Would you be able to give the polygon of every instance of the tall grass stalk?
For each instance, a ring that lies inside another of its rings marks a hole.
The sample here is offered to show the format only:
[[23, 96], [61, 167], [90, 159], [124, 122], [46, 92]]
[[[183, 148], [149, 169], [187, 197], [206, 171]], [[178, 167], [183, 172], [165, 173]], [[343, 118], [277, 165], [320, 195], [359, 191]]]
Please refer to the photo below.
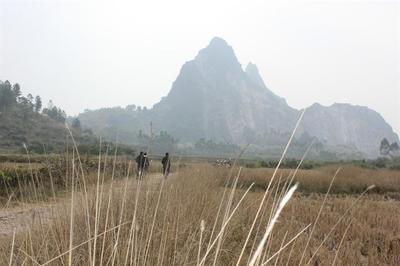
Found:
[[11, 249], [9, 262], [9, 266], [12, 266], [13, 260], [14, 252], [15, 238], [16, 230], [14, 227], [13, 234]]
[[74, 189], [75, 165], [75, 155], [74, 157], [75, 152], [73, 152], [72, 166], [71, 185], [71, 197], [70, 216], [70, 229], [69, 246], [69, 250], [68, 265], [71, 266], [72, 264], [72, 255], [73, 239], [74, 219]]
[[280, 254], [285, 249], [291, 244], [295, 241], [296, 241], [298, 237], [308, 229], [311, 225], [312, 224], [310, 224], [305, 227], [298, 233], [289, 241], [284, 245], [280, 247], [280, 249], [271, 256], [265, 261], [264, 261], [262, 265], [266, 265], [273, 259]]
[[[238, 156], [236, 157], [231, 169], [228, 177], [225, 181], [225, 185], [224, 188], [223, 193], [220, 200], [218, 210], [214, 222], [209, 240], [207, 247], [207, 249], [210, 247], [212, 239], [216, 229], [219, 219], [220, 214], [222, 210], [224, 201], [225, 201], [225, 196], [226, 194], [231, 181], [232, 175], [233, 177], [234, 170], [237, 163], [237, 162], [245, 152], [249, 145], [248, 145], [241, 149], [241, 150]], [[224, 216], [224, 220], [226, 217], [227, 216]]]
[[264, 205], [265, 198], [266, 198], [272, 183], [279, 168], [284, 158], [298, 128], [305, 112], [305, 108], [301, 114], [297, 122], [286, 146], [278, 163], [270, 180], [262, 198], [254, 219], [245, 241], [242, 249], [236, 264], [236, 266], [239, 266], [241, 260], [249, 240], [253, 230], [256, 222], [262, 209]]
[[[129, 178], [130, 174], [131, 162], [129, 162], [126, 178], [122, 200], [120, 215], [119, 219], [118, 224], [121, 224], [122, 223], [125, 207], [126, 196]], [[117, 236], [115, 242], [114, 248], [112, 254], [112, 261], [111, 265], [114, 265], [115, 261], [115, 259], [118, 248], [120, 233], [120, 227], [118, 227], [117, 232]]]
[[[38, 193], [36, 188], [34, 176], [31, 164], [31, 160], [30, 158], [28, 149], [25, 143], [23, 143], [23, 146], [26, 152], [26, 153], [28, 160], [29, 168], [32, 182], [31, 187], [32, 185], [35, 197], [36, 202], [37, 201], [40, 199], [38, 197]], [[37, 179], [37, 185], [39, 185], [39, 181]]]
[[160, 190], [159, 193], [153, 217], [152, 226], [151, 224], [150, 234], [147, 239], [145, 249], [144, 261], [144, 265], [146, 265], [148, 254], [150, 247], [155, 224], [159, 206], [161, 197], [163, 190], [165, 182], [165, 181], [164, 177], [161, 182]]
[[332, 263], [332, 266], [334, 266], [338, 257], [339, 252], [344, 240], [346, 235], [352, 224], [353, 220], [354, 219], [351, 219], [345, 230], [338, 246], [337, 249], [334, 259]]
[[201, 261], [200, 260], [200, 265], [201, 265], [206, 262], [205, 261], [208, 255], [212, 248], [215, 244], [219, 238], [225, 228], [231, 219], [242, 202], [245, 197], [254, 185], [254, 183], [252, 183], [243, 195], [239, 201], [236, 206], [232, 211], [229, 217], [227, 218], [220, 231], [217, 235], [214, 240], [208, 248], [205, 253]]
[[[104, 235], [109, 232], [114, 230], [125, 225], [129, 224], [129, 222], [125, 222], [123, 223], [110, 228], [103, 232], [80, 243], [81, 244], [76, 245], [64, 252], [53, 258], [42, 264], [36, 263], [39, 265], [44, 266], [48, 265], [53, 262], [66, 255], [66, 254], [70, 254], [72, 251], [77, 249], [87, 244], [96, 238], [97, 238]], [[32, 257], [28, 256], [30, 257], [32, 261], [35, 261]]]
[[[98, 161], [98, 165], [97, 176], [96, 187], [95, 206], [95, 220], [94, 235], [97, 235], [98, 231], [99, 215], [100, 204], [99, 203], [100, 189], [100, 185], [101, 165], [101, 149], [102, 145], [101, 138], [100, 139], [99, 152]], [[92, 265], [95, 266], [96, 260], [96, 258], [97, 238], [94, 239], [93, 248], [93, 254]]]
[[[228, 196], [228, 201], [225, 208], [225, 213], [222, 222], [222, 224], [224, 224], [229, 216], [231, 207], [232, 207], [234, 195], [237, 187], [238, 179], [239, 179], [242, 168], [240, 167], [237, 175], [233, 182], [233, 186], [230, 191], [229, 198]], [[215, 253], [213, 265], [215, 266], [217, 262], [217, 260], [222, 243], [225, 229], [226, 228], [222, 227], [221, 228], [220, 236], [218, 238], [218, 242]]]
[[257, 248], [250, 261], [249, 266], [251, 266], [255, 265], [256, 261], [259, 257], [264, 247], [266, 241], [274, 226], [277, 221], [280, 214], [285, 206], [293, 195], [295, 191], [297, 188], [298, 184], [295, 184], [286, 194], [283, 198], [279, 204], [278, 208], [275, 213], [272, 219], [268, 225], [265, 232], [263, 237], [260, 242], [260, 243]]
[[200, 227], [200, 232], [199, 245], [197, 259], [197, 265], [199, 265], [200, 261], [201, 248], [202, 244], [202, 239], [203, 233], [205, 229], [205, 224], [204, 220], [201, 220]]
[[126, 254], [125, 261], [124, 265], [127, 265], [129, 255], [131, 255], [130, 265], [131, 263], [132, 265], [132, 257], [131, 250], [133, 250], [133, 248], [131, 248], [132, 243], [135, 241], [136, 241], [136, 227], [137, 225], [136, 220], [137, 218], [136, 217], [138, 208], [138, 204], [140, 192], [141, 190], [142, 182], [143, 181], [139, 180], [137, 186], [135, 196], [135, 201], [133, 215], [129, 232], [128, 242]]
[[[88, 237], [90, 240], [91, 234], [91, 227], [90, 222], [89, 206], [88, 193], [86, 183], [85, 172], [84, 174], [83, 165], [80, 156], [78, 148], [74, 137], [67, 123], [65, 125], [69, 133], [73, 143], [74, 150], [75, 150], [81, 172], [81, 175], [83, 183], [83, 187], [84, 191], [83, 192], [85, 200], [85, 204], [84, 208], [86, 212], [86, 217], [85, 215], [87, 226], [87, 231]], [[88, 242], [88, 250], [90, 263], [91, 265], [92, 253], [91, 244], [92, 243]]]
[[[106, 213], [104, 229], [104, 232], [107, 232], [108, 222], [110, 209], [111, 205], [113, 190], [114, 179], [117, 156], [117, 153], [118, 147], [116, 144], [115, 150], [113, 164], [111, 178], [110, 185], [108, 193], [108, 199]], [[100, 265], [103, 265], [103, 261], [105, 248], [106, 235], [104, 235], [102, 243], [102, 246], [100, 258]]]

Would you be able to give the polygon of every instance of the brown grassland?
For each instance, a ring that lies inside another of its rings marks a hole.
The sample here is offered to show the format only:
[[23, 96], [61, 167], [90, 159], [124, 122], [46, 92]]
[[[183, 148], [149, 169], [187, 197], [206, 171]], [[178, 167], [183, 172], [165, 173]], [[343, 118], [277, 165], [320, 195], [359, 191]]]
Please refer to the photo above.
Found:
[[[366, 169], [350, 165], [343, 166], [334, 178], [339, 166], [330, 166], [309, 170], [293, 170], [285, 169], [277, 171], [274, 178], [274, 169], [248, 169], [237, 166], [230, 168], [218, 167], [203, 163], [173, 162], [173, 173], [165, 180], [160, 173], [159, 162], [153, 160], [151, 172], [139, 181], [135, 175], [135, 165], [115, 158], [103, 156], [99, 160], [101, 165], [94, 163], [90, 167], [76, 158], [70, 158], [69, 163], [53, 165], [51, 170], [48, 163], [24, 164], [2, 163], [0, 168], [3, 172], [0, 217], [0, 265], [248, 265], [400, 265], [400, 171]], [[297, 181], [299, 187], [280, 214], [274, 225], [272, 217], [277, 213], [279, 204], [286, 193]], [[12, 173], [20, 167], [29, 169], [25, 175], [21, 174], [6, 178], [4, 173]], [[64, 167], [59, 171], [54, 171], [56, 167]]]

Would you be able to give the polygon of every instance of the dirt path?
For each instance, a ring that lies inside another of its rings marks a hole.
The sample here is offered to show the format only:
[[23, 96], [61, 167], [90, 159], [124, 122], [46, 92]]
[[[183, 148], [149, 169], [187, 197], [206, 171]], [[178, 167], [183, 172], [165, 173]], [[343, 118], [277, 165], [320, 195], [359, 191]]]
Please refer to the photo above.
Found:
[[[56, 202], [45, 202], [21, 204], [15, 207], [9, 207], [0, 209], [0, 238], [12, 236], [14, 231], [19, 232], [24, 231], [31, 227], [38, 222], [45, 223], [53, 219], [60, 208], [69, 208], [70, 198], [68, 197], [59, 197]], [[144, 177], [153, 185], [157, 184], [163, 177], [163, 175], [157, 173]], [[125, 180], [123, 179], [116, 180], [115, 188], [123, 188]], [[95, 184], [90, 187], [93, 188]]]
[[6, 208], [0, 210], [0, 237], [9, 236], [13, 234], [15, 228], [17, 233], [23, 231], [27, 228], [39, 221], [44, 222], [50, 220], [54, 211], [59, 203], [37, 203], [35, 204], [24, 204], [18, 207]]

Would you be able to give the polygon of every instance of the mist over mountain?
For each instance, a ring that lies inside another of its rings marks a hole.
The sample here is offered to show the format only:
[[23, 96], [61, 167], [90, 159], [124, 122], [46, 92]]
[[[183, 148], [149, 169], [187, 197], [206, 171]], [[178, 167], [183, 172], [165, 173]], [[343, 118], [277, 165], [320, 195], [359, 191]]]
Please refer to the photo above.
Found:
[[[273, 93], [265, 84], [255, 64], [249, 63], [244, 71], [232, 48], [222, 38], [213, 38], [207, 47], [201, 50], [194, 59], [184, 64], [168, 95], [150, 109], [137, 108], [133, 106], [126, 108], [110, 108], [84, 112], [78, 116], [83, 124], [103, 136], [111, 138], [117, 131], [122, 142], [133, 143], [138, 131], [147, 131], [151, 121], [155, 132], [165, 131], [183, 143], [193, 143], [200, 139], [206, 139], [237, 144], [251, 143], [259, 147], [274, 145], [284, 146], [300, 115], [300, 111], [289, 106], [284, 99]], [[373, 157], [378, 155], [380, 141], [385, 137], [391, 141], [398, 141], [398, 137], [378, 113], [366, 107], [343, 104], [337, 104], [327, 107], [315, 104], [307, 109], [297, 136], [297, 140], [306, 139], [308, 144], [313, 137], [320, 143], [333, 150], [339, 147], [362, 152], [365, 156]]]

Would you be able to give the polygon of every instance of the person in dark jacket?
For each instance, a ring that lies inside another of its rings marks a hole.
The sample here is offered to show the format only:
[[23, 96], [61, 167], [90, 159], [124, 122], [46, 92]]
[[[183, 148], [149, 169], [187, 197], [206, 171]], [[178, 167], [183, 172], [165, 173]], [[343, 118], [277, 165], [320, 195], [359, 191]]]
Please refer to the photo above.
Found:
[[141, 177], [143, 171], [144, 161], [144, 153], [141, 151], [139, 155], [136, 157], [137, 169], [137, 176], [140, 177]]
[[144, 173], [147, 173], [149, 169], [149, 165], [150, 161], [147, 155], [147, 153], [144, 153], [143, 155], [142, 168], [144, 171]]
[[170, 171], [171, 164], [170, 160], [169, 153], [166, 153], [164, 157], [162, 158], [163, 172], [164, 177], [167, 177]]

